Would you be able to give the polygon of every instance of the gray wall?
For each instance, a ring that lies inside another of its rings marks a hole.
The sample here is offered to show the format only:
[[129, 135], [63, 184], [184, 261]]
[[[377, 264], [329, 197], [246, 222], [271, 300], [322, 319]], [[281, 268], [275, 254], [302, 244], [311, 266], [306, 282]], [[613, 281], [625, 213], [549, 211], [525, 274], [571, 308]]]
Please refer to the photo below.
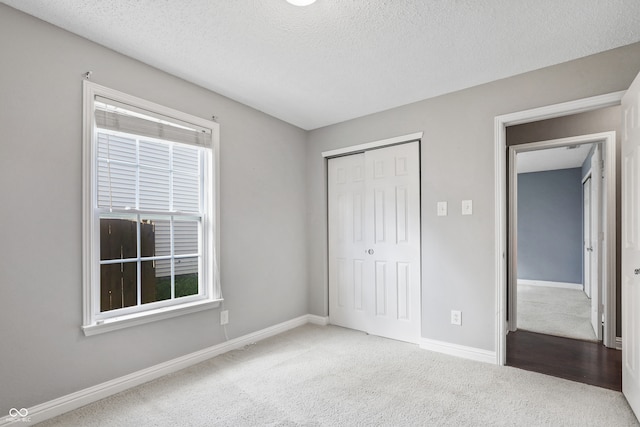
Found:
[[104, 48], [0, 4], [0, 130], [0, 200], [0, 417], [12, 407], [28, 407], [225, 341], [216, 309], [85, 338], [79, 327], [82, 323], [81, 242], [81, 172], [82, 74], [92, 69], [94, 82], [205, 118], [218, 115], [221, 126], [221, 270], [225, 305], [230, 315], [229, 338], [237, 337], [308, 313], [308, 299], [306, 263], [305, 171], [306, 132], [271, 117]]
[[[434, 98], [316, 130], [310, 132], [307, 157], [309, 226], [308, 237], [310, 308], [313, 314], [327, 315], [327, 271], [325, 165], [321, 155], [323, 151], [420, 131], [424, 131], [421, 154], [422, 252], [422, 337], [495, 352], [496, 311], [495, 232], [495, 210], [494, 117], [499, 115], [626, 89], [640, 70], [640, 43]], [[473, 216], [461, 216], [459, 206], [463, 199], [473, 199]], [[449, 201], [449, 217], [436, 217], [436, 201]], [[462, 327], [449, 324], [451, 309], [463, 310]]]
[[583, 208], [581, 174], [581, 168], [566, 169], [518, 174], [518, 213], [517, 266], [519, 279], [574, 283], [582, 283], [582, 212]]
[[[582, 113], [513, 126], [507, 127], [507, 146], [522, 144], [532, 142], [543, 141], [602, 132], [613, 130], [619, 132], [621, 128], [621, 106], [612, 106]], [[617, 135], [617, 141], [619, 146], [619, 135]]]

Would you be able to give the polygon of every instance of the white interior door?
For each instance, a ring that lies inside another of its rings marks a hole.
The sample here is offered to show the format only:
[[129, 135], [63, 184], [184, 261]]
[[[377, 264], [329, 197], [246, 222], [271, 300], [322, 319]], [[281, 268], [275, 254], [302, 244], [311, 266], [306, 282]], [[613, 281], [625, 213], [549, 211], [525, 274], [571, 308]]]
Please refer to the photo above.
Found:
[[591, 161], [591, 187], [590, 214], [591, 230], [590, 235], [591, 249], [591, 272], [590, 276], [591, 280], [591, 323], [597, 339], [602, 340], [602, 268], [602, 262], [601, 253], [602, 247], [600, 238], [602, 233], [601, 208], [602, 168], [602, 155], [600, 145], [596, 144]]
[[363, 291], [365, 255], [366, 248], [364, 219], [365, 177], [365, 153], [328, 159], [328, 174], [329, 268], [329, 305], [330, 323], [360, 330], [368, 330]]
[[623, 123], [621, 152], [623, 165], [622, 180], [623, 201], [622, 218], [622, 293], [621, 297], [622, 305], [622, 360], [623, 364], [622, 371], [623, 392], [636, 415], [640, 417], [640, 205], [640, 175], [639, 171], [640, 157], [640, 74], [634, 81], [622, 100]]
[[583, 233], [584, 237], [583, 242], [583, 251], [584, 255], [583, 270], [583, 277], [584, 291], [590, 299], [591, 293], [591, 271], [592, 267], [591, 260], [592, 249], [591, 244], [591, 179], [589, 176], [583, 184]]
[[372, 265], [368, 271], [373, 273], [370, 284], [374, 290], [371, 302], [373, 311], [369, 330], [372, 334], [413, 342], [418, 342], [420, 330], [420, 221], [419, 150], [418, 141], [409, 144], [405, 144], [366, 152], [366, 221], [367, 239], [369, 247], [367, 256]]
[[418, 141], [369, 151], [361, 154], [329, 159], [328, 164], [329, 252], [329, 307], [330, 323], [364, 331], [372, 334], [416, 343], [420, 336], [420, 233], [419, 148]]

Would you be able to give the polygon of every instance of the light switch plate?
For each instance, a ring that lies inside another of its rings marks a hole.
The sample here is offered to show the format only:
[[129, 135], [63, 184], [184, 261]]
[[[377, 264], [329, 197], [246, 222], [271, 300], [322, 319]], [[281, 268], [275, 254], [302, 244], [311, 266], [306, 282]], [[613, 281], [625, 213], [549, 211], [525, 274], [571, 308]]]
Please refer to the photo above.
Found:
[[439, 201], [441, 202], [437, 202], [437, 216], [447, 216], [447, 202], [445, 201]]
[[463, 200], [462, 203], [462, 215], [472, 215], [473, 211], [472, 202], [472, 200]]

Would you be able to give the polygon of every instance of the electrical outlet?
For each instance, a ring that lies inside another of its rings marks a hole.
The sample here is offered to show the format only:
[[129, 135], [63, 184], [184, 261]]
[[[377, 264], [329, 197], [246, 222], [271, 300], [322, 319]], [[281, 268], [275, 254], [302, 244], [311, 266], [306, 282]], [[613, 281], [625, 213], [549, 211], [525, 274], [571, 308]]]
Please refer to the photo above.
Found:
[[451, 310], [451, 324], [461, 326], [461, 311], [457, 310]]
[[229, 323], [229, 319], [228, 310], [225, 310], [220, 312], [220, 323], [221, 325], [225, 325]]

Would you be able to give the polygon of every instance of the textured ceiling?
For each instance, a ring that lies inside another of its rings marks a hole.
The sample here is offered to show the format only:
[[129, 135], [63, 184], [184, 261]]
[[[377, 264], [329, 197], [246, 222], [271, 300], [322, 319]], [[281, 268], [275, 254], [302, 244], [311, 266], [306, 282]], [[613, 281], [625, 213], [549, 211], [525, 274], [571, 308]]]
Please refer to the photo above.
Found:
[[593, 144], [583, 144], [571, 149], [564, 147], [554, 148], [518, 153], [517, 158], [517, 173], [524, 173], [564, 169], [581, 167], [589, 154]]
[[0, 0], [4, 3], [141, 61], [212, 90], [305, 129], [316, 128], [632, 43], [640, 40], [640, 0], [318, 0], [309, 7], [298, 7], [279, 0]]

